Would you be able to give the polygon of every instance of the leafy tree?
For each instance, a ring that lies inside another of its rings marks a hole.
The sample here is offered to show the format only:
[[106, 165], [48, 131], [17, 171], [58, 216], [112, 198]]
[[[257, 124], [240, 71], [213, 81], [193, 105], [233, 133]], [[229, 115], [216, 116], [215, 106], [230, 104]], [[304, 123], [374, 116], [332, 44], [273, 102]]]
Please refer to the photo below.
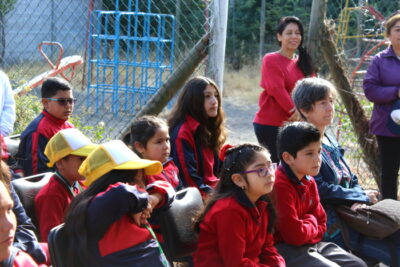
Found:
[[[261, 0], [231, 0], [229, 12], [228, 30], [226, 54], [227, 62], [231, 64], [234, 69], [240, 69], [242, 64], [252, 64], [259, 59], [258, 55], [258, 51], [260, 24], [260, 16]], [[295, 15], [301, 19], [306, 29], [309, 21], [309, 13], [311, 9], [312, 0], [267, 0], [266, 7], [265, 39], [266, 37], [264, 51], [272, 51], [278, 49], [275, 33], [276, 25], [281, 17], [291, 15]]]

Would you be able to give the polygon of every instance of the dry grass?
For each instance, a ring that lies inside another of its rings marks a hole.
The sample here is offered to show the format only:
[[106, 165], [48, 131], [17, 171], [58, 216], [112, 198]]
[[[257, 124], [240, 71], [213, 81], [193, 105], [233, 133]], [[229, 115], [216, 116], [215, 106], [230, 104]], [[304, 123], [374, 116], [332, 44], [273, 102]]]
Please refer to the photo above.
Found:
[[224, 89], [223, 94], [227, 97], [239, 97], [245, 100], [256, 103], [258, 102], [258, 98], [261, 91], [261, 87], [259, 86], [260, 76], [260, 67], [256, 65], [254, 66], [244, 66], [241, 70], [237, 71], [227, 68], [225, 69], [224, 78]]

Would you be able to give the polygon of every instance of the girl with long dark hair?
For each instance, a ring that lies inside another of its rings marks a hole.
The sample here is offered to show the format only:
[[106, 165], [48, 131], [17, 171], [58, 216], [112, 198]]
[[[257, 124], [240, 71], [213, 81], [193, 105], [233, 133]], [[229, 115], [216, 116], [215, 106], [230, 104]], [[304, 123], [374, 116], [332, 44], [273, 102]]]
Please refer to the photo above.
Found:
[[217, 174], [219, 162], [217, 156], [220, 149], [226, 140], [226, 136], [224, 124], [224, 114], [222, 108], [220, 92], [215, 82], [205, 77], [199, 76], [193, 78], [186, 83], [170, 115], [168, 122], [170, 128], [171, 146], [171, 154], [175, 162], [179, 169], [179, 174], [184, 186], [194, 186], [198, 188], [204, 197], [209, 194], [218, 182]]

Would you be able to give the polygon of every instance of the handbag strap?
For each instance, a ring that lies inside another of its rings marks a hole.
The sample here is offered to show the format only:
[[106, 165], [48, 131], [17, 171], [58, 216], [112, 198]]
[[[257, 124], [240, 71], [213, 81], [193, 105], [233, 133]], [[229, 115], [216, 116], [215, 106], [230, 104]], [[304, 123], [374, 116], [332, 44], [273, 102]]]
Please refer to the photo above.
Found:
[[150, 226], [146, 224], [145, 223], [145, 228], [147, 228], [150, 233], [155, 241], [157, 242], [159, 250], [161, 257], [162, 262], [165, 267], [170, 267], [170, 265], [167, 259], [166, 258], [165, 253], [164, 253], [160, 243], [159, 242], [154, 232]]

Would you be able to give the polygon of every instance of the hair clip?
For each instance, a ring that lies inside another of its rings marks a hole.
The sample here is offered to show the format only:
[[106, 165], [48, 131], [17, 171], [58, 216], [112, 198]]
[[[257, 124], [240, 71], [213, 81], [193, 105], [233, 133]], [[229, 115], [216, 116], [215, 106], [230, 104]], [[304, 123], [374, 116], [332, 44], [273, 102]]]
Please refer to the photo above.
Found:
[[229, 144], [225, 144], [220, 150], [219, 155], [220, 156], [218, 156], [221, 161], [224, 161], [225, 159], [227, 150], [235, 146]]

